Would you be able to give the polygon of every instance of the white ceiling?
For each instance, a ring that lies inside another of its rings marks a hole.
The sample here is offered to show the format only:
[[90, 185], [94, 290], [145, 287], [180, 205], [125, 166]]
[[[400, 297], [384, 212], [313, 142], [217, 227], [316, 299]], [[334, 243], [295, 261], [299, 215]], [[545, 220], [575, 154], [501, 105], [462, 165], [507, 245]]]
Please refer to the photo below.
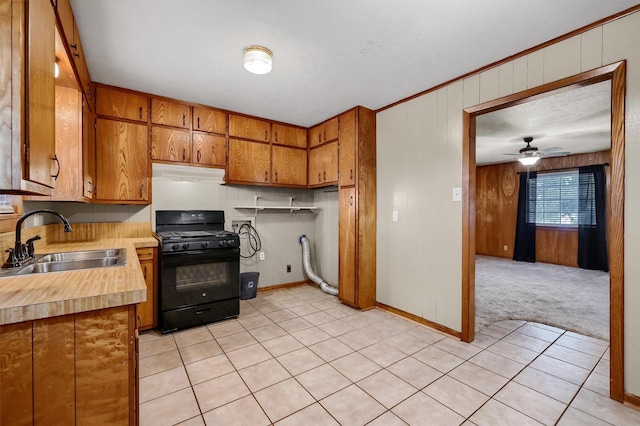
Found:
[[[508, 108], [481, 115], [476, 118], [476, 165], [515, 161], [517, 156], [504, 154], [518, 154], [519, 150], [527, 145], [522, 140], [527, 136], [535, 138], [531, 144], [541, 150], [552, 148], [562, 148], [559, 151], [575, 154], [605, 150], [610, 148], [611, 111], [611, 81], [605, 81], [600, 83], [574, 89]], [[549, 152], [550, 156], [558, 153]]]
[[[638, 0], [544, 0], [526, 1], [500, 0], [457, 0], [437, 1], [415, 0], [385, 1], [357, 0], [71, 0], [92, 79], [98, 82], [217, 107], [304, 126], [316, 124], [355, 105], [377, 109], [618, 12], [636, 4]], [[243, 48], [253, 44], [265, 45], [275, 53], [273, 71], [266, 75], [253, 75], [242, 69]]]

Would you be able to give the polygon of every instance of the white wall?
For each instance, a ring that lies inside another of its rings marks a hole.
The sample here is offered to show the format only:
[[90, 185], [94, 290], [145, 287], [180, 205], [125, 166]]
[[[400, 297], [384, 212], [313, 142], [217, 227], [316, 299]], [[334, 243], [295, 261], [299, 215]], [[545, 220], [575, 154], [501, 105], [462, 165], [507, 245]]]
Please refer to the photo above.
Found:
[[[640, 170], [635, 164], [640, 160], [640, 29], [640, 11], [485, 71], [379, 113], [377, 117], [378, 224], [377, 299], [381, 302], [459, 331], [461, 327], [461, 230], [462, 226], [461, 203], [452, 201], [452, 187], [462, 187], [462, 109], [620, 60], [627, 59], [626, 126], [625, 232], [625, 391], [640, 396], [640, 335], [637, 331], [640, 326], [640, 263], [634, 258], [640, 250]], [[392, 210], [399, 211], [399, 222], [391, 222]]]
[[[233, 185], [222, 185], [224, 170], [171, 165], [153, 164], [152, 195], [153, 203], [149, 206], [91, 204], [60, 202], [25, 202], [25, 211], [41, 208], [53, 209], [63, 214], [73, 223], [106, 222], [151, 222], [155, 231], [155, 210], [187, 210], [196, 209], [225, 210], [226, 229], [231, 230], [233, 219], [248, 218], [252, 220], [261, 240], [266, 260], [260, 261], [257, 255], [241, 261], [241, 272], [255, 271], [260, 273], [259, 287], [302, 281], [307, 279], [302, 269], [302, 252], [298, 237], [304, 233], [309, 238], [314, 271], [331, 283], [337, 285], [338, 273], [338, 212], [337, 193], [334, 188], [314, 190]], [[266, 210], [259, 211], [233, 208], [236, 206], [255, 205], [255, 195], [260, 195], [258, 205], [289, 205], [290, 197], [295, 197], [293, 204], [300, 206], [318, 206], [319, 210], [298, 212]], [[55, 217], [47, 215], [35, 215], [25, 226], [31, 227], [58, 222]], [[247, 255], [250, 250], [244, 237], [241, 241], [242, 255]], [[291, 273], [286, 272], [286, 265], [291, 265]]]

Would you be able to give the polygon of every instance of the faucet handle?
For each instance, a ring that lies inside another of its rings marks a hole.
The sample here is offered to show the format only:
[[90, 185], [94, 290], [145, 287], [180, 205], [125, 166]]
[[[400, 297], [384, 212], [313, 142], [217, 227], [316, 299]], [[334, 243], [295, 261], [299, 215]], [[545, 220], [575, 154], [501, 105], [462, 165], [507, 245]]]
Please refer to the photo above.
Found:
[[35, 236], [27, 240], [25, 244], [26, 246], [26, 254], [27, 258], [33, 258], [35, 255], [34, 241], [40, 240], [41, 239], [40, 235], [35, 235]]
[[3, 269], [11, 268], [20, 266], [20, 263], [17, 258], [13, 248], [10, 248], [5, 251], [9, 253], [7, 260], [3, 265]]

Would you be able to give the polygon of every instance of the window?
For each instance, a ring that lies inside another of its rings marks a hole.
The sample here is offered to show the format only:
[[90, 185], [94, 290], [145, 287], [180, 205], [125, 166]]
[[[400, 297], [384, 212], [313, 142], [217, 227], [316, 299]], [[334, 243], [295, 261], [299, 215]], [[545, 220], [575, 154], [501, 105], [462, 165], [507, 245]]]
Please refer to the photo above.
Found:
[[531, 202], [535, 200], [535, 210], [529, 211], [529, 219], [532, 223], [534, 216], [536, 225], [549, 226], [578, 226], [579, 177], [578, 170], [572, 171], [549, 173], [538, 173], [537, 179], [530, 181], [530, 185], [535, 185], [535, 188], [530, 188], [529, 194]]

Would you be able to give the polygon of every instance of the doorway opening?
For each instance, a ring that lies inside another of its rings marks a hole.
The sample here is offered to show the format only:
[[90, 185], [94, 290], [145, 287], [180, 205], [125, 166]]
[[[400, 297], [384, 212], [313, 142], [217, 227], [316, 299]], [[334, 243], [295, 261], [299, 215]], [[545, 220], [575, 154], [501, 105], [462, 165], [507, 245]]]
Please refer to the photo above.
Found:
[[468, 342], [474, 340], [475, 328], [475, 277], [476, 241], [476, 117], [488, 113], [532, 101], [580, 87], [607, 81], [611, 83], [611, 135], [610, 194], [607, 226], [610, 279], [610, 330], [609, 334], [611, 351], [610, 374], [610, 398], [622, 402], [624, 395], [623, 370], [623, 346], [624, 316], [623, 308], [624, 274], [624, 249], [623, 245], [624, 221], [624, 121], [625, 75], [626, 63], [623, 61], [489, 102], [465, 109], [463, 115], [463, 199], [462, 286], [462, 340]]

